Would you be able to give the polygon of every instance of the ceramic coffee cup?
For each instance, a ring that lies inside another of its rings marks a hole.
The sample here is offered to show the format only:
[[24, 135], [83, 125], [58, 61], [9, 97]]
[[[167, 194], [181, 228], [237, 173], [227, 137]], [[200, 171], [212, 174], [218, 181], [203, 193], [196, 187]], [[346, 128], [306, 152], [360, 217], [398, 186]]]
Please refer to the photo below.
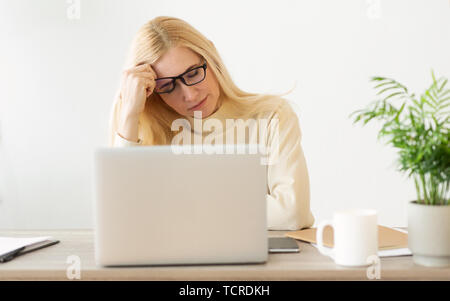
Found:
[[[378, 249], [378, 237], [377, 214], [376, 210], [362, 209], [339, 211], [334, 213], [332, 220], [321, 222], [318, 226], [316, 237], [318, 249], [321, 253], [334, 259], [336, 264], [346, 266], [366, 266], [370, 265], [369, 257], [373, 255], [377, 255]], [[323, 231], [326, 226], [333, 226], [334, 238], [334, 247], [330, 249], [323, 246]]]

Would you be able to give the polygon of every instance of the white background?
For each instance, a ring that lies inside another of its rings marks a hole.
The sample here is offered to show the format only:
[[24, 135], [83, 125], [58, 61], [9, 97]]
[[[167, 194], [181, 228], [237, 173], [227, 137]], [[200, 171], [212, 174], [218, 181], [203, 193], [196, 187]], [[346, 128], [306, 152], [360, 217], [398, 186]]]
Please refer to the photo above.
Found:
[[158, 15], [176, 16], [186, 20], [213, 41], [238, 86], [250, 92], [285, 92], [296, 83], [296, 89], [287, 98], [295, 104], [303, 134], [303, 144], [311, 179], [311, 206], [316, 222], [330, 218], [334, 210], [349, 208], [373, 208], [379, 210], [379, 224], [391, 226], [407, 226], [406, 203], [415, 197], [414, 183], [395, 170], [396, 151], [375, 138], [380, 125], [354, 126], [347, 115], [374, 100], [375, 93], [368, 79], [375, 75], [393, 77], [419, 94], [430, 84], [432, 68], [439, 75], [450, 77], [450, 0], [355, 0], [263, 1], [259, 0], [193, 1], [81, 0], [78, 11], [77, 0], [0, 0], [0, 229], [18, 229], [91, 228], [93, 224], [91, 171], [93, 151], [96, 147], [106, 145], [109, 114], [114, 94], [119, 84], [120, 74], [131, 39], [141, 25]]

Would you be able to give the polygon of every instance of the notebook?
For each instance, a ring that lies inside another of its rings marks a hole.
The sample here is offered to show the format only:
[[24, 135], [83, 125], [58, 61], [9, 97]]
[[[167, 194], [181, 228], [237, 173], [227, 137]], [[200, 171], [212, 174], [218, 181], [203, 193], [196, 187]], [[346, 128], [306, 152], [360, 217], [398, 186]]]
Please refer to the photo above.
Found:
[[[408, 248], [408, 234], [399, 230], [379, 225], [378, 226], [378, 244], [379, 250], [388, 250], [397, 249]], [[316, 228], [311, 228], [288, 233], [286, 233], [286, 236], [296, 239], [312, 243], [317, 245], [316, 236]], [[325, 227], [323, 237], [323, 243], [325, 247], [332, 248], [334, 244], [333, 237], [333, 231], [332, 227]]]

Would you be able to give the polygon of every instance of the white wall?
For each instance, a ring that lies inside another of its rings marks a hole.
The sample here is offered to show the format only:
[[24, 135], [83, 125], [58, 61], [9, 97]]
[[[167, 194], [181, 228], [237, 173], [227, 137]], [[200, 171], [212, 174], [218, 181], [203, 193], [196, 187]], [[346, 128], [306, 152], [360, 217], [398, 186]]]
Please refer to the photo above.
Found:
[[303, 133], [303, 145], [310, 172], [312, 197], [311, 206], [317, 221], [331, 217], [332, 211], [345, 208], [374, 208], [379, 210], [379, 223], [390, 226], [406, 226], [406, 202], [414, 198], [413, 183], [395, 171], [395, 151], [376, 140], [377, 126], [353, 126], [347, 115], [373, 101], [374, 92], [368, 80], [373, 75], [393, 77], [419, 93], [429, 84], [431, 67], [438, 75], [450, 76], [450, 2], [446, 0], [382, 0], [263, 1], [259, 0], [197, 1], [80, 0], [79, 19], [73, 9], [77, 0], [0, 0], [0, 228], [8, 229], [57, 228], [91, 228], [93, 219], [91, 174], [93, 149], [107, 143], [107, 129], [110, 106], [117, 87], [124, 58], [133, 34], [146, 21], [158, 15], [168, 15], [183, 18], [197, 28], [215, 43], [236, 83], [245, 90], [256, 92], [284, 92], [297, 83], [297, 89], [287, 97], [295, 103]]

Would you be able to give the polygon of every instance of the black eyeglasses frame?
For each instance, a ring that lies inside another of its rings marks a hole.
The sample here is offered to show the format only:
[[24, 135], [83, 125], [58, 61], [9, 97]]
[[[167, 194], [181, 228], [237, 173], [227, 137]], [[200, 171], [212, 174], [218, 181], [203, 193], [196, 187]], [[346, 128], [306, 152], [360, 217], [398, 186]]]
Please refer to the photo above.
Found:
[[[155, 79], [155, 81], [161, 80], [172, 79], [171, 84], [173, 84], [173, 88], [171, 90], [164, 92], [156, 92], [155, 90], [155, 93], [160, 94], [171, 93], [176, 87], [176, 80], [179, 79], [184, 85], [188, 86], [192, 86], [197, 84], [203, 81], [206, 77], [207, 62], [206, 61], [200, 66], [194, 67], [177, 76], [173, 77], [166, 77]], [[203, 78], [199, 81], [195, 83], [191, 84], [187, 84], [183, 77], [185, 75], [188, 73], [200, 68], [204, 69], [204, 74]]]

